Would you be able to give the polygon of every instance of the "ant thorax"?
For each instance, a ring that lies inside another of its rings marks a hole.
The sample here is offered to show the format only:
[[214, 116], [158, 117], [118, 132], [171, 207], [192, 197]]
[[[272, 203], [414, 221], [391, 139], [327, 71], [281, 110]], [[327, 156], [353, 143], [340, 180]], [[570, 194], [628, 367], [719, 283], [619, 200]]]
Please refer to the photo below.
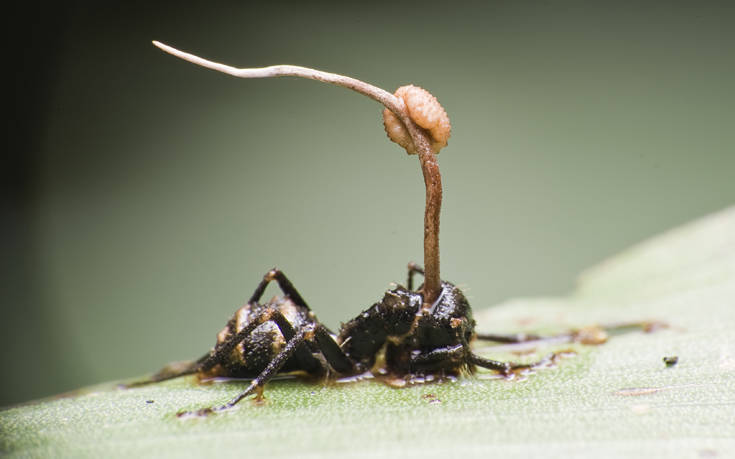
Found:
[[389, 375], [398, 377], [420, 374], [458, 374], [467, 367], [466, 350], [474, 329], [474, 322], [469, 304], [460, 290], [451, 283], [443, 282], [441, 294], [430, 308], [423, 308], [423, 295], [400, 286], [386, 292], [383, 299], [366, 310], [342, 327], [338, 339], [343, 351], [363, 368], [377, 375]]

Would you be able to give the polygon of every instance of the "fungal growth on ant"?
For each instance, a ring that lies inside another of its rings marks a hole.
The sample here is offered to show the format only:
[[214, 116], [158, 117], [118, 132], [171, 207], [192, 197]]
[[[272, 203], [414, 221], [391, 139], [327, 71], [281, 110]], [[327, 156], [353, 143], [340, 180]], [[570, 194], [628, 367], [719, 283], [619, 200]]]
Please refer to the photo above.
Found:
[[[200, 379], [216, 377], [252, 378], [252, 382], [243, 392], [225, 404], [179, 415], [203, 415], [228, 409], [252, 394], [261, 399], [264, 385], [278, 373], [295, 372], [304, 375], [340, 378], [371, 374], [396, 387], [413, 382], [455, 377], [482, 367], [507, 375], [554, 361], [548, 358], [536, 364], [519, 364], [486, 359], [474, 353], [470, 344], [477, 339], [504, 342], [523, 342], [543, 339], [532, 335], [483, 335], [475, 333], [475, 323], [469, 303], [460, 289], [440, 277], [439, 250], [439, 226], [442, 197], [441, 177], [436, 155], [446, 145], [451, 132], [449, 117], [433, 95], [423, 89], [412, 85], [402, 86], [393, 94], [354, 78], [298, 66], [282, 65], [253, 69], [240, 69], [206, 60], [155, 41], [157, 47], [173, 55], [195, 64], [242, 78], [259, 78], [297, 76], [342, 86], [372, 98], [384, 106], [383, 118], [386, 134], [409, 153], [418, 155], [426, 189], [424, 225], [424, 268], [410, 262], [406, 286], [399, 285], [385, 293], [383, 298], [346, 323], [335, 333], [321, 324], [305, 301], [283, 272], [275, 268], [266, 273], [245, 305], [239, 308], [218, 335], [215, 347], [196, 361], [165, 368], [147, 380], [127, 385], [133, 387], [195, 373]], [[270, 281], [276, 281], [284, 295], [261, 304], [261, 298]], [[553, 337], [558, 342], [584, 342], [589, 331], [569, 333]], [[424, 284], [414, 289], [415, 274], [424, 275]]]

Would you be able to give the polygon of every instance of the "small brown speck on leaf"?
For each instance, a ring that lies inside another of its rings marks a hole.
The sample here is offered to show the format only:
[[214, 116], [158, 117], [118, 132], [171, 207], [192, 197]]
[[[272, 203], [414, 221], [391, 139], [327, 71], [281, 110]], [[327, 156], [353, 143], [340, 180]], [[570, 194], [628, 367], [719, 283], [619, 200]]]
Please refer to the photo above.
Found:
[[608, 337], [607, 332], [601, 327], [597, 326], [590, 326], [579, 329], [575, 334], [574, 339], [577, 342], [588, 345], [596, 345], [603, 344], [607, 341]]
[[621, 389], [613, 393], [614, 395], [627, 396], [639, 396], [653, 394], [665, 389], [663, 388], [642, 387], [644, 388], [627, 388]]

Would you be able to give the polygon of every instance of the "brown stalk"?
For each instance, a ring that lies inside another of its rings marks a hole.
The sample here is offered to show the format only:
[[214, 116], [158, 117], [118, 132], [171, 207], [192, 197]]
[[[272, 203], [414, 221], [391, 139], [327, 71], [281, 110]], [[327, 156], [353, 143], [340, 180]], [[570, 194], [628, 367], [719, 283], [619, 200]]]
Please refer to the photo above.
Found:
[[425, 280], [423, 290], [425, 308], [435, 301], [441, 290], [439, 258], [439, 226], [442, 195], [441, 177], [435, 153], [431, 150], [431, 142], [426, 132], [418, 126], [409, 116], [403, 100], [384, 90], [354, 78], [304, 67], [288, 65], [278, 65], [261, 68], [237, 68], [207, 60], [179, 50], [154, 40], [154, 45], [166, 52], [189, 62], [240, 78], [262, 78], [292, 76], [316, 80], [351, 89], [375, 100], [393, 112], [406, 127], [417, 149], [426, 188], [426, 202], [424, 224], [424, 262]]

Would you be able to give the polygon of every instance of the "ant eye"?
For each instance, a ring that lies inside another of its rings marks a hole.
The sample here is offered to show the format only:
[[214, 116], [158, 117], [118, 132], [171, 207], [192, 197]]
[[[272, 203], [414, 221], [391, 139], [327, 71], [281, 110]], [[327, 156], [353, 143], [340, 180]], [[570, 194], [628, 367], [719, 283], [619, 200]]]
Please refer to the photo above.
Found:
[[[424, 89], [413, 85], [406, 85], [397, 89], [394, 95], [404, 101], [410, 118], [420, 127], [428, 131], [432, 142], [431, 148], [435, 154], [442, 148], [446, 146], [451, 133], [451, 124], [446, 112], [433, 95]], [[383, 112], [384, 126], [389, 138], [404, 148], [410, 154], [416, 154], [417, 150], [406, 128], [394, 113], [386, 108]]]

